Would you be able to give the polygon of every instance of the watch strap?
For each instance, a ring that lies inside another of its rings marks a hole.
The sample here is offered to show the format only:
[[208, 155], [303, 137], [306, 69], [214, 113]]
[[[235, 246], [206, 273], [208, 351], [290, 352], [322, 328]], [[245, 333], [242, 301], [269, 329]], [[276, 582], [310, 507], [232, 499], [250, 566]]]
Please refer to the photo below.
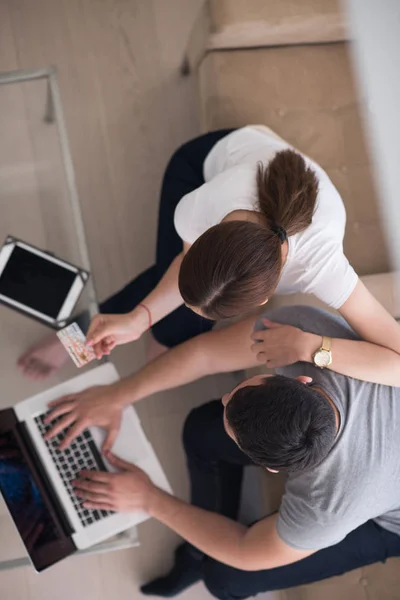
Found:
[[332, 339], [332, 338], [324, 336], [322, 338], [322, 343], [321, 350], [324, 350], [329, 352], [331, 351]]

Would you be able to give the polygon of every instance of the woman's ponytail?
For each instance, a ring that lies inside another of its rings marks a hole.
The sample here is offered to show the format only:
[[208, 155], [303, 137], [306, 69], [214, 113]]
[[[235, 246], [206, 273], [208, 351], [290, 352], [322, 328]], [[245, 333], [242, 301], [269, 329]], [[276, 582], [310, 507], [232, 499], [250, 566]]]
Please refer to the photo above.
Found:
[[315, 208], [318, 191], [318, 182], [315, 172], [307, 166], [303, 157], [295, 151], [289, 149], [277, 153], [273, 160], [265, 167], [261, 164], [258, 165], [257, 176], [257, 186], [259, 209], [266, 221], [266, 226], [278, 235], [282, 243], [290, 236], [302, 231], [310, 225]]

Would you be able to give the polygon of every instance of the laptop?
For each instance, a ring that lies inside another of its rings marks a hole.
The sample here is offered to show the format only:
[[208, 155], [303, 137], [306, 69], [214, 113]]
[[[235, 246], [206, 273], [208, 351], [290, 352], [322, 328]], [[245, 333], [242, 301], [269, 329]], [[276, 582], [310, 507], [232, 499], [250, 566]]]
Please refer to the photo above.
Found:
[[[82, 469], [116, 471], [100, 452], [106, 433], [96, 426], [86, 429], [64, 452], [58, 449], [63, 433], [45, 442], [43, 436], [50, 427], [43, 423], [49, 402], [66, 395], [76, 393], [90, 386], [115, 383], [119, 378], [116, 369], [110, 362], [96, 368], [21, 402], [12, 408], [0, 411], [0, 489], [8, 509], [37, 573], [79, 550], [86, 549], [136, 525], [149, 518], [145, 512], [127, 513], [118, 513], [102, 510], [90, 510], [83, 507], [83, 501], [76, 496], [70, 483]], [[135, 464], [146, 472], [157, 486], [170, 493], [171, 489], [152, 447], [146, 438], [135, 410], [130, 406], [124, 410], [120, 431], [112, 451], [123, 459]]]

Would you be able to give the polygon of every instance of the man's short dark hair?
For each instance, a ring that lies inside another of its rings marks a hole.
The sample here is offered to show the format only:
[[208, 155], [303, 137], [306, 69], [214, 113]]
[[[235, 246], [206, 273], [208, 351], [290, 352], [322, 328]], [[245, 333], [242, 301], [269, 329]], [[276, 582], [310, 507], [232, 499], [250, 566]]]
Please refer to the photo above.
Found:
[[317, 390], [294, 379], [282, 376], [267, 377], [261, 385], [241, 387], [232, 397], [226, 407], [226, 419], [233, 432], [239, 446], [252, 460], [256, 464], [273, 469], [286, 472], [292, 472], [309, 469], [320, 463], [326, 456], [332, 447], [336, 433], [335, 412], [328, 400]]

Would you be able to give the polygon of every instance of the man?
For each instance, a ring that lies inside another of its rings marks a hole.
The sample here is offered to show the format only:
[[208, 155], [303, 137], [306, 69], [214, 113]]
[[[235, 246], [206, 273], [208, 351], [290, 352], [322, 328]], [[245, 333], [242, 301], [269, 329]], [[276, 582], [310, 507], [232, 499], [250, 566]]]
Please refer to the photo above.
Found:
[[[220, 401], [213, 401], [192, 411], [186, 421], [183, 436], [191, 482], [191, 505], [183, 502], [156, 488], [142, 471], [112, 455], [110, 449], [118, 429], [121, 407], [146, 395], [187, 382], [206, 374], [255, 366], [257, 359], [247, 343], [253, 323], [248, 319], [226, 329], [205, 334], [171, 350], [130, 378], [111, 387], [86, 390], [81, 394], [57, 401], [50, 417], [64, 416], [52, 433], [71, 425], [66, 444], [85, 426], [95, 423], [109, 429], [105, 450], [110, 461], [122, 471], [118, 474], [84, 472], [75, 485], [76, 491], [89, 507], [126, 511], [143, 509], [187, 540], [176, 552], [174, 569], [167, 575], [141, 588], [145, 594], [173, 596], [201, 578], [214, 596], [225, 599], [244, 598], [265, 591], [306, 584], [400, 554], [400, 389], [359, 381], [301, 362], [276, 370], [277, 376], [259, 376], [244, 382]], [[254, 462], [273, 472], [283, 471], [288, 474], [285, 493], [278, 513], [267, 517], [247, 528], [236, 522], [243, 466]], [[286, 307], [267, 314], [276, 322], [337, 338], [358, 339], [343, 319], [311, 307]]]

